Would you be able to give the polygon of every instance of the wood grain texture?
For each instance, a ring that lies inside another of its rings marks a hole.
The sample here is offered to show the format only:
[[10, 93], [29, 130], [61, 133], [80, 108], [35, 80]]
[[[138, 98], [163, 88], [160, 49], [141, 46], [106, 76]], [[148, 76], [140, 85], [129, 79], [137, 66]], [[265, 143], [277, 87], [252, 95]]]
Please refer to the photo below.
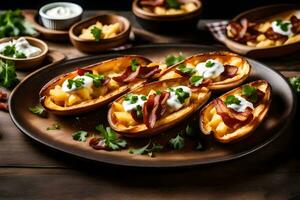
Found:
[[[33, 141], [21, 133], [13, 124], [7, 112], [0, 112], [0, 199], [123, 199], [139, 199], [178, 199], [182, 200], [201, 199], [255, 199], [259, 200], [270, 199], [300, 199], [300, 160], [299, 129], [295, 125], [291, 131], [293, 141], [284, 145], [275, 143], [268, 155], [265, 150], [251, 157], [219, 165], [213, 165], [194, 168], [188, 168], [168, 170], [140, 169], [128, 169], [98, 164], [81, 160], [65, 154], [51, 150]], [[300, 76], [300, 58], [298, 53], [286, 57], [261, 61], [278, 69], [287, 77], [294, 76]], [[86, 55], [72, 48], [71, 44], [47, 42], [51, 50], [61, 51], [70, 59]], [[206, 31], [199, 31], [199, 39], [193, 43], [207, 42], [216, 45], [213, 40]], [[139, 36], [132, 44], [143, 44], [150, 41]], [[130, 17], [135, 27], [140, 28], [134, 22], [134, 18], [128, 13], [120, 13]], [[88, 16], [96, 15], [96, 12], [88, 12]], [[294, 125], [299, 119], [299, 108]], [[27, 73], [21, 72], [19, 76], [24, 77]], [[273, 150], [280, 150], [275, 154]]]

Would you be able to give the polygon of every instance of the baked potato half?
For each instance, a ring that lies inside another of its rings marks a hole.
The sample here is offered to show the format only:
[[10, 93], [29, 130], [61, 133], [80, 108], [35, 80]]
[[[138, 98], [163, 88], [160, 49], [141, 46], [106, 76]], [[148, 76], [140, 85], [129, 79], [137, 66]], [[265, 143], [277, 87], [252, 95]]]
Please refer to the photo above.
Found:
[[271, 88], [268, 82], [264, 80], [259, 80], [244, 85], [232, 90], [212, 101], [201, 110], [200, 115], [200, 127], [202, 132], [207, 135], [213, 133], [214, 138], [220, 142], [227, 143], [238, 140], [247, 136], [256, 129], [258, 125], [262, 122], [268, 112], [271, 100]]
[[40, 100], [42, 105], [49, 111], [59, 115], [72, 115], [90, 111], [106, 104], [129, 90], [139, 86], [151, 78], [152, 76], [160, 71], [159, 66], [154, 64], [148, 59], [144, 57], [135, 55], [127, 55], [100, 62], [83, 68], [78, 69], [69, 73], [58, 76], [46, 84], [40, 91]]
[[217, 52], [205, 53], [194, 55], [177, 64], [174, 65], [162, 72], [159, 80], [163, 80], [172, 78], [185, 77], [189, 77], [192, 79], [193, 76], [202, 76], [204, 81], [198, 82], [197, 86], [205, 85], [207, 87], [211, 90], [222, 90], [232, 88], [240, 84], [250, 75], [251, 69], [250, 65], [246, 59], [236, 54], [222, 51], [223, 52]]
[[211, 94], [208, 88], [204, 87], [193, 89], [189, 87], [189, 80], [185, 78], [178, 78], [174, 79], [171, 79], [150, 83], [136, 89], [114, 101], [111, 106], [108, 113], [108, 121], [112, 129], [127, 137], [143, 137], [152, 136], [177, 124], [200, 108], [209, 98]]

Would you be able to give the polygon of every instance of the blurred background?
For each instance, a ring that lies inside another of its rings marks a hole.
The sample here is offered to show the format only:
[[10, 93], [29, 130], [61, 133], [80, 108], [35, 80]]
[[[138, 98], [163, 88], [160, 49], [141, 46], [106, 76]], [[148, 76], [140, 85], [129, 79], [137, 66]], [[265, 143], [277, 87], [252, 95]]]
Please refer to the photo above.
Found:
[[[209, 18], [213, 19], [226, 18], [231, 18], [243, 11], [260, 6], [278, 3], [300, 3], [300, 0], [239, 0], [241, 1], [233, 0], [202, 0], [204, 7], [202, 14], [202, 18]], [[132, 0], [73, 0], [70, 1], [81, 5], [84, 9], [89, 10], [114, 10], [127, 11], [131, 10], [131, 6]], [[39, 9], [43, 5], [50, 2], [57, 2], [54, 0], [8, 0], [2, 0], [0, 6], [0, 10], [21, 8], [19, 9]]]

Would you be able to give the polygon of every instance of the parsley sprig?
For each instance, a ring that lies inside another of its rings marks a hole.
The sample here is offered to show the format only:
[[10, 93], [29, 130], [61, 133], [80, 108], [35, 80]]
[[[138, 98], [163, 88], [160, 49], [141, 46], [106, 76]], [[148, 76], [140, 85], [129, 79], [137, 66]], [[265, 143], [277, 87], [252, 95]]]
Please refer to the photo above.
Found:
[[183, 88], [177, 88], [175, 91], [175, 93], [177, 97], [177, 99], [178, 99], [180, 103], [184, 103], [185, 100], [190, 96], [189, 93], [184, 91]]
[[136, 71], [139, 65], [138, 61], [136, 59], [132, 59], [134, 60], [131, 60], [131, 69], [132, 71]]
[[26, 58], [26, 56], [23, 52], [17, 51], [15, 45], [7, 45], [1, 53], [2, 54], [5, 56], [10, 57], [22, 58]]
[[92, 34], [96, 42], [97, 40], [97, 42], [100, 41], [102, 32], [102, 30], [95, 26], [91, 29], [91, 34]]
[[168, 67], [180, 62], [184, 60], [185, 58], [185, 56], [181, 53], [180, 52], [178, 56], [172, 55], [172, 54], [167, 56], [165, 59], [165, 63]]
[[202, 83], [203, 79], [204, 79], [203, 76], [193, 76], [189, 78], [189, 82], [192, 83], [190, 84], [197, 87], [198, 86]]
[[227, 96], [226, 100], [223, 102], [227, 105], [236, 104], [236, 105], [240, 105], [241, 101], [235, 96], [234, 95], [230, 95], [228, 96]]
[[96, 125], [96, 130], [100, 132], [103, 138], [102, 140], [105, 144], [106, 148], [110, 150], [119, 150], [126, 147], [127, 146], [127, 142], [125, 140], [118, 138], [117, 134], [109, 127], [104, 128], [104, 126], [102, 125], [98, 125], [97, 127]]
[[78, 88], [82, 87], [83, 84], [84, 86], [84, 79], [82, 78], [77, 78], [75, 79], [69, 79], [68, 82], [67, 86], [70, 90], [73, 86], [74, 84], [76, 88]]
[[94, 74], [92, 73], [88, 72], [84, 74], [84, 75], [93, 79], [93, 84], [95, 87], [99, 87], [101, 86], [103, 81], [104, 81], [105, 77], [103, 74], [100, 74], [96, 75], [98, 74]]
[[296, 92], [300, 93], [300, 77], [293, 77], [289, 78], [289, 81], [292, 86], [295, 90]]
[[163, 150], [163, 146], [160, 144], [154, 143], [153, 144], [151, 140], [150, 140], [148, 144], [140, 148], [135, 149], [133, 148], [129, 149], [129, 151], [127, 151], [131, 154], [140, 155], [147, 155], [151, 157], [154, 157], [154, 152], [158, 152], [162, 150]]
[[10, 88], [11, 87], [17, 83], [20, 81], [17, 79], [17, 75], [15, 70], [15, 66], [13, 62], [9, 61], [3, 62], [1, 59], [0, 62], [0, 86], [2, 86], [6, 88]]
[[213, 61], [209, 60], [205, 63], [205, 67], [210, 68], [214, 66], [215, 64]]
[[28, 107], [28, 110], [34, 114], [38, 115], [39, 116], [44, 118], [47, 117], [47, 113], [46, 111], [42, 106], [38, 105], [36, 106], [34, 106]]
[[187, 74], [191, 75], [195, 73], [196, 71], [197, 70], [193, 68], [189, 68], [182, 64], [183, 65], [178, 66], [178, 68], [177, 69], [181, 72], [185, 74]]
[[169, 141], [169, 145], [170, 144], [172, 148], [177, 150], [182, 149], [185, 145], [185, 141], [184, 137], [181, 136], [181, 132], [180, 134], [179, 132], [175, 138], [171, 138]]
[[257, 89], [255, 87], [248, 85], [244, 85], [242, 88], [242, 95], [248, 97], [246, 98], [250, 99], [251, 102], [256, 102], [258, 99]]
[[284, 22], [283, 20], [279, 19], [277, 20], [276, 21], [276, 25], [280, 27], [280, 29], [281, 29], [285, 32], [289, 31], [288, 30], [288, 27], [292, 24], [289, 22]]
[[72, 134], [73, 140], [80, 141], [80, 142], [84, 142], [86, 141], [88, 136], [88, 132], [86, 131], [81, 130], [79, 131], [78, 131]]

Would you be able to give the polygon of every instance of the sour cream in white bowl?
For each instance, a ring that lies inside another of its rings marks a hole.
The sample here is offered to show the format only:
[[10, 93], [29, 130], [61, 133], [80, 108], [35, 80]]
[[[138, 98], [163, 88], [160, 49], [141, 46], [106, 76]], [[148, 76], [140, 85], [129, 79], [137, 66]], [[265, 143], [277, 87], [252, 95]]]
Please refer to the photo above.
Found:
[[46, 4], [39, 10], [39, 14], [41, 18], [42, 24], [47, 28], [57, 30], [66, 30], [72, 25], [81, 19], [83, 11], [83, 9], [78, 5], [73, 3], [67, 2], [56, 2], [54, 3]]

